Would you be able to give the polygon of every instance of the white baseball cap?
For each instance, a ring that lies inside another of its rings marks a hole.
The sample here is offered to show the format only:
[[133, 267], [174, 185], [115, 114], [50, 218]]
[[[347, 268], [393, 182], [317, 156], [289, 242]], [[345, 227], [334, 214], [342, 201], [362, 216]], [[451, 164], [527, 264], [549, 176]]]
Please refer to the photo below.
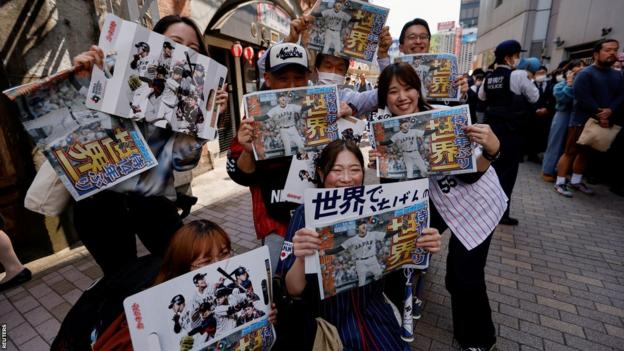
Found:
[[308, 58], [307, 51], [300, 45], [292, 43], [280, 43], [269, 48], [266, 58], [265, 65], [265, 71], [270, 72], [275, 72], [289, 65], [297, 65], [309, 70], [308, 63]]

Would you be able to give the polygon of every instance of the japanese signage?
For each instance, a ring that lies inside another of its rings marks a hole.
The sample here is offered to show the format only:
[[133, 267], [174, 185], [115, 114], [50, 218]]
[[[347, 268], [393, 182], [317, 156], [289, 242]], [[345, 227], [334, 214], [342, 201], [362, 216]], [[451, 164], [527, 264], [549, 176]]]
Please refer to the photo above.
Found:
[[156, 341], [160, 350], [178, 350], [182, 344], [193, 350], [269, 350], [275, 339], [275, 333], [268, 319], [270, 308], [270, 273], [269, 253], [267, 247], [261, 247], [252, 251], [195, 270], [126, 298], [123, 303], [134, 350], [150, 350]]
[[476, 160], [471, 143], [463, 128], [471, 124], [469, 108], [466, 104], [453, 108], [434, 110], [413, 114], [372, 121], [370, 125], [373, 135], [371, 143], [382, 155], [377, 161], [377, 175], [386, 178], [417, 178], [426, 177], [433, 174], [455, 174], [476, 172]]
[[217, 91], [223, 87], [227, 73], [227, 69], [215, 61], [160, 34], [152, 32], [136, 23], [123, 20], [113, 15], [107, 15], [98, 44], [104, 52], [105, 58], [103, 67], [94, 66], [88, 94], [87, 107], [137, 121], [144, 120], [157, 126], [211, 140], [217, 137], [218, 106], [215, 101]]
[[341, 57], [350, 58], [366, 62], [372, 62], [377, 50], [382, 29], [389, 13], [389, 9], [369, 4], [363, 1], [351, 0], [323, 0], [318, 2], [311, 14], [316, 19], [310, 31], [310, 39], [308, 48], [317, 52]]
[[20, 111], [20, 118], [26, 130], [41, 149], [72, 196], [77, 201], [109, 188], [158, 164], [134, 122], [124, 119], [116, 118], [104, 113], [88, 109], [84, 102], [87, 82], [81, 82], [71, 70], [66, 70], [44, 80], [9, 89], [3, 93], [16, 102]]
[[338, 138], [337, 116], [339, 103], [336, 85], [334, 85], [328, 86], [304, 87], [300, 88], [263, 91], [245, 95], [243, 99], [247, 118], [254, 118], [255, 124], [254, 153], [256, 160], [260, 160], [292, 155], [293, 153], [301, 153], [305, 151], [318, 151], [326, 144]]
[[436, 102], [459, 101], [461, 96], [459, 88], [453, 84], [454, 80], [459, 77], [457, 57], [451, 54], [413, 54], [396, 57], [396, 61], [406, 62], [413, 66], [417, 73], [421, 81], [423, 87], [422, 92], [423, 96], [427, 101]]
[[428, 178], [405, 182], [373, 185], [345, 188], [308, 189], [305, 194], [305, 211], [307, 227], [314, 228], [320, 234], [321, 248], [317, 254], [306, 257], [305, 268], [307, 274], [316, 274], [322, 299], [329, 297], [350, 289], [360, 287], [379, 279], [385, 274], [403, 267], [426, 268], [429, 263], [429, 254], [424, 250], [416, 247], [416, 241], [429, 223], [429, 201]]

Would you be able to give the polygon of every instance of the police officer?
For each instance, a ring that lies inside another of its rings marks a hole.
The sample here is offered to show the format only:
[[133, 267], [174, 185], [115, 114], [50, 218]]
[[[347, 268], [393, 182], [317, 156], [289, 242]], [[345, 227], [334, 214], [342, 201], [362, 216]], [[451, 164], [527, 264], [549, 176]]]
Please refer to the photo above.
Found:
[[486, 76], [483, 88], [479, 90], [478, 98], [486, 103], [485, 122], [489, 124], [501, 143], [499, 159], [492, 164], [495, 169], [502, 187], [509, 200], [505, 213], [499, 224], [518, 225], [518, 220], [509, 216], [509, 204], [511, 200], [511, 195], [516, 179], [521, 158], [522, 136], [519, 129], [531, 109], [531, 105], [537, 102], [539, 98], [539, 91], [529, 78], [527, 72], [523, 70], [514, 70], [519, 61], [519, 56], [522, 51], [520, 43], [514, 40], [507, 40], [500, 43], [495, 50], [495, 70]]

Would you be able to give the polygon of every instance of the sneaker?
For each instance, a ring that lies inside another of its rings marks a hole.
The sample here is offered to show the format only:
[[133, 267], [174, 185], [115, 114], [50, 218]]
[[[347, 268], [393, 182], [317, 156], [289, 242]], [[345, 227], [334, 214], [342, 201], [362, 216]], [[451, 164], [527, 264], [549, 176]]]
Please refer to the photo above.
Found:
[[422, 314], [423, 301], [414, 296], [413, 305], [412, 315], [414, 320], [417, 320], [421, 318]]
[[567, 197], [572, 197], [573, 195], [572, 191], [569, 190], [567, 185], [565, 184], [556, 184], [554, 187], [555, 191], [561, 195]]
[[581, 192], [587, 195], [594, 195], [595, 193], [592, 189], [588, 187], [585, 183], [581, 182], [577, 184], [570, 183], [569, 186], [569, 187], [573, 189]]
[[556, 179], [556, 176], [544, 173], [542, 173], [542, 177], [545, 182], [547, 182], [554, 183]]

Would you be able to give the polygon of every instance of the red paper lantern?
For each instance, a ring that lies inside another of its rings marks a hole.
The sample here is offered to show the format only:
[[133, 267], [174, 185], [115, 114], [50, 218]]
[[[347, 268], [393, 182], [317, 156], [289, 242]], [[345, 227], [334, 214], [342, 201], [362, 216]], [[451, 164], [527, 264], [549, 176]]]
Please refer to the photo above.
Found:
[[234, 57], [241, 57], [241, 55], [243, 51], [242, 45], [238, 42], [236, 42], [232, 45], [231, 50], [231, 52]]
[[254, 56], [254, 50], [253, 48], [248, 46], [249, 47], [245, 47], [243, 51], [243, 56], [250, 64], [253, 60]]

